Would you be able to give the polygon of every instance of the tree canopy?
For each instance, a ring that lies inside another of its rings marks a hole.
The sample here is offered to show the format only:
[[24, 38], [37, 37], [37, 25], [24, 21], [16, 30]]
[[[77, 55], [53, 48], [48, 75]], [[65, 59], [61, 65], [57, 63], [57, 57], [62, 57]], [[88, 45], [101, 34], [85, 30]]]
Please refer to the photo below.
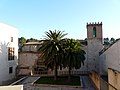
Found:
[[57, 62], [59, 62], [60, 54], [62, 50], [61, 46], [61, 42], [60, 42], [64, 37], [64, 36], [68, 34], [63, 34], [65, 33], [58, 30], [57, 32], [57, 30], [53, 31], [49, 30], [48, 32], [45, 32], [45, 37], [41, 46], [38, 51], [41, 53], [41, 58], [45, 60], [45, 64], [49, 67], [53, 69], [54, 67], [54, 71], [55, 75], [54, 78], [56, 81], [57, 77], [57, 67], [61, 64]]
[[68, 78], [70, 81], [71, 71], [72, 68], [79, 69], [81, 66], [82, 63], [84, 66], [85, 54], [86, 54], [84, 50], [81, 49], [81, 45], [79, 41], [74, 39], [66, 39], [65, 43], [63, 44], [64, 48], [63, 46], [64, 53], [62, 54], [64, 54], [64, 58], [63, 65], [64, 67], [68, 67], [69, 71], [69, 75]]
[[65, 31], [53, 30], [55, 31], [50, 30], [47, 32], [45, 32], [45, 37], [43, 41], [42, 39], [43, 43], [42, 42], [41, 46], [38, 51], [40, 52], [41, 56], [40, 58], [43, 60], [45, 60], [45, 65], [47, 65], [47, 67], [53, 69], [54, 71], [54, 78], [56, 81], [57, 77], [57, 71], [58, 67], [62, 66], [70, 68], [69, 69], [69, 79], [71, 74], [71, 72], [70, 74], [72, 68], [76, 68], [76, 69], [81, 67], [81, 63], [84, 64], [85, 57], [84, 54], [85, 56], [85, 51], [81, 49], [81, 46], [79, 41], [78, 40], [70, 39], [66, 39], [63, 37], [67, 35], [67, 34], [63, 32]]

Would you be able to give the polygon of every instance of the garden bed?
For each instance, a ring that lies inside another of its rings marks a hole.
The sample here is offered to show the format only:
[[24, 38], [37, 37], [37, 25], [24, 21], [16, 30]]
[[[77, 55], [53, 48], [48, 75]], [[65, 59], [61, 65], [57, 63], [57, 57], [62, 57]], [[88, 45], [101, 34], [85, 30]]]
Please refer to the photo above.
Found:
[[39, 78], [36, 82], [33, 83], [36, 84], [43, 84], [56, 85], [68, 85], [77, 86], [81, 86], [81, 84], [80, 77], [78, 76], [71, 76], [70, 82], [68, 79], [68, 76], [58, 76], [56, 81], [55, 79], [54, 81], [54, 77], [52, 76], [48, 76], [50, 77], [43, 77]]

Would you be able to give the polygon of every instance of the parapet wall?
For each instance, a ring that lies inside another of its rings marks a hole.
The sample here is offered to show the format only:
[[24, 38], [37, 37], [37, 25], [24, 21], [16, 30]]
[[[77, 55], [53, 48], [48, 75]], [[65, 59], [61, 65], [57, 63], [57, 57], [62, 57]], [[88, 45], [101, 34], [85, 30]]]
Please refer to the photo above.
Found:
[[102, 22], [90, 22], [88, 23], [87, 21], [87, 26], [92, 25], [90, 26], [98, 25], [102, 25]]

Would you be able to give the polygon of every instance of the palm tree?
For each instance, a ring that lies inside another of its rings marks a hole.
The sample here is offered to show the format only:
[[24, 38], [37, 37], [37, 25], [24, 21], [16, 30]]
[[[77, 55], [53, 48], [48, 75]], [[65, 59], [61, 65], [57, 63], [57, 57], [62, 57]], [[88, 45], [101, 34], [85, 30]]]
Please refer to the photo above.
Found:
[[57, 78], [57, 68], [60, 64], [59, 61], [60, 63], [60, 59], [59, 59], [61, 54], [60, 54], [62, 51], [61, 44], [60, 40], [61, 41], [65, 35], [66, 35], [68, 34], [63, 34], [64, 32], [54, 30], [56, 31], [53, 31], [49, 30], [49, 32], [45, 32], [45, 36], [46, 35], [40, 48], [39, 49], [40, 54], [41, 52], [41, 57], [44, 61], [45, 59], [45, 65], [46, 63], [47, 67], [54, 69], [54, 80], [58, 79]]
[[68, 67], [68, 71], [69, 75], [68, 76], [68, 80], [70, 80], [71, 74], [71, 70], [72, 68], [76, 68], [77, 69], [81, 67], [81, 62], [84, 66], [85, 55], [84, 57], [85, 53], [85, 51], [80, 48], [80, 42], [76, 40], [72, 39], [67, 39], [65, 43], [63, 44], [64, 52], [64, 56], [65, 60], [63, 62], [64, 67], [67, 66]]

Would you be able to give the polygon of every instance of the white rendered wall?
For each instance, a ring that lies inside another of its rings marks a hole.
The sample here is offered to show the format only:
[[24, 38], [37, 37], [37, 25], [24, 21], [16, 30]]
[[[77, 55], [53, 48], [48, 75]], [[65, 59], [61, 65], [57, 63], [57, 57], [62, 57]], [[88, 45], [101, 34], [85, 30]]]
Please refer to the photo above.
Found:
[[106, 75], [109, 67], [110, 68], [111, 68], [120, 72], [120, 40], [115, 43], [110, 47], [102, 54], [100, 56], [100, 74]]
[[[15, 71], [17, 64], [18, 60], [17, 62], [18, 58], [18, 30], [15, 28], [9, 25], [2, 23], [0, 23], [0, 32], [1, 30], [0, 37], [0, 84], [4, 83], [5, 81], [13, 79], [15, 76]], [[8, 47], [14, 47], [15, 49], [14, 56], [15, 54], [15, 60], [8, 61]], [[13, 67], [13, 73], [9, 74], [9, 67]], [[13, 37], [13, 42], [11, 42], [11, 37]]]

